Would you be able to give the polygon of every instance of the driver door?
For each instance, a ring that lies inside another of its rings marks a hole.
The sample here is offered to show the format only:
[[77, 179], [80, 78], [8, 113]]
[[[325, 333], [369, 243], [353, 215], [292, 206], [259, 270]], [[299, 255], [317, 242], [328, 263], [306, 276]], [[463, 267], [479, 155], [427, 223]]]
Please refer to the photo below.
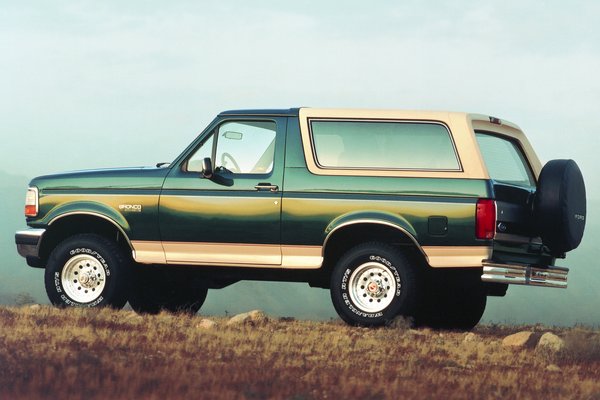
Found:
[[[281, 190], [283, 179], [284, 146], [286, 118], [246, 118], [222, 120], [212, 129], [200, 137], [198, 144], [179, 165], [175, 165], [165, 181], [160, 200], [159, 215], [162, 243], [167, 264], [181, 264], [280, 267], [282, 259], [280, 240]], [[213, 168], [212, 177], [203, 176], [202, 163], [205, 158], [210, 158]]]

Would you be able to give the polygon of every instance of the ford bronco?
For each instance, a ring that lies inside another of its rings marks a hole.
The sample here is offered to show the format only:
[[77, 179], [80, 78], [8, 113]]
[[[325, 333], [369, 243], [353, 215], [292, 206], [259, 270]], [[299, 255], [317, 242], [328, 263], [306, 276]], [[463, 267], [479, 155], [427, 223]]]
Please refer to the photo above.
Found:
[[400, 315], [410, 317], [418, 324], [438, 327], [468, 329], [476, 325], [484, 312], [487, 296], [504, 296], [509, 284], [566, 288], [568, 268], [555, 266], [556, 259], [578, 246], [583, 236], [586, 214], [585, 186], [579, 169], [573, 160], [551, 160], [543, 168], [527, 138], [515, 124], [493, 117], [467, 113], [296, 108], [281, 110], [242, 110], [222, 112], [173, 162], [155, 167], [80, 171], [33, 178], [26, 196], [25, 214], [29, 229], [15, 233], [18, 250], [30, 266], [45, 268], [45, 285], [50, 301], [56, 306], [123, 307], [127, 302], [138, 312], [154, 313], [161, 310], [198, 312], [210, 289], [222, 288], [244, 279], [301, 282], [329, 289], [334, 307], [344, 322], [364, 326], [383, 325]]

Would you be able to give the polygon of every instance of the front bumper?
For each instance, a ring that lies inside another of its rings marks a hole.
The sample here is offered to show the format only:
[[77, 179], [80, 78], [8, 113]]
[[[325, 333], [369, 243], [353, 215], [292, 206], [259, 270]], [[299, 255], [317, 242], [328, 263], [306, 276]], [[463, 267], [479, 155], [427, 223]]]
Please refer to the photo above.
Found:
[[27, 259], [39, 259], [39, 254], [42, 238], [45, 232], [45, 229], [29, 229], [25, 230], [16, 232], [15, 237], [15, 241], [17, 248], [19, 254]]
[[569, 270], [568, 268], [552, 266], [540, 266], [524, 264], [506, 264], [494, 262], [486, 259], [483, 263], [483, 270], [482, 281], [487, 282], [510, 284], [528, 285], [546, 287], [567, 288], [567, 277]]

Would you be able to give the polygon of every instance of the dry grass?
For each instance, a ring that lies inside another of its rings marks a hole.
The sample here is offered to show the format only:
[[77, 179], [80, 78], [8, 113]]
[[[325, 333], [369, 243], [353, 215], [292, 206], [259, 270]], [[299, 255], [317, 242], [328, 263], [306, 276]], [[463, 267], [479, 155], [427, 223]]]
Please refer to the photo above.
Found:
[[555, 355], [556, 360], [566, 363], [575, 363], [580, 364], [593, 363], [600, 364], [600, 332], [582, 328], [574, 328], [564, 333], [565, 346], [565, 350]]
[[[223, 399], [392, 399], [400, 398], [518, 399], [600, 399], [600, 334], [593, 330], [578, 328], [552, 331], [564, 337], [566, 346], [564, 351], [550, 358], [531, 349], [516, 350], [503, 347], [500, 342], [505, 335], [524, 329], [520, 327], [486, 326], [475, 329], [475, 336], [463, 333], [410, 330], [402, 322], [393, 327], [374, 329], [354, 328], [335, 322], [305, 322], [286, 319], [272, 320], [260, 326], [225, 326], [226, 319], [210, 318], [218, 323], [215, 329], [202, 329], [197, 326], [203, 317], [176, 316], [165, 314], [141, 317], [126, 311], [73, 309], [61, 310], [48, 307], [0, 308], [0, 399], [40, 399], [53, 398], [76, 399], [168, 399], [190, 398]], [[544, 327], [527, 327], [528, 330], [547, 331]]]

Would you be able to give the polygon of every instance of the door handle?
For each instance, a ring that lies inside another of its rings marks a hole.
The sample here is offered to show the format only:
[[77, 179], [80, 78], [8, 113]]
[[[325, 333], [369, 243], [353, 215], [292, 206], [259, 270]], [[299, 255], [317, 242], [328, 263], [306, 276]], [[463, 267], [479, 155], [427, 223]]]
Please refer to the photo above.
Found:
[[256, 190], [260, 191], [264, 190], [268, 190], [272, 192], [276, 192], [278, 191], [278, 187], [277, 185], [273, 185], [269, 183], [258, 183], [258, 184], [254, 186]]

